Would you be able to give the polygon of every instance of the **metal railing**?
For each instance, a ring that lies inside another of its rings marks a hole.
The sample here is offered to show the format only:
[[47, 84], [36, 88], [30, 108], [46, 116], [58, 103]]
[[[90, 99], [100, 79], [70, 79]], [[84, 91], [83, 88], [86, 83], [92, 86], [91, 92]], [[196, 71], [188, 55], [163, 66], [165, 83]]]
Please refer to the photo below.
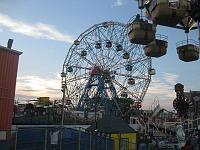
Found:
[[185, 45], [192, 44], [198, 47], [199, 45], [200, 44], [196, 41], [192, 39], [187, 39], [189, 40], [183, 40], [179, 42], [176, 43], [176, 47], [184, 46]]
[[200, 118], [196, 118], [198, 119], [192, 119], [194, 120], [188, 119], [183, 122], [184, 131], [188, 133], [192, 132], [197, 129], [200, 130]]
[[157, 40], [162, 40], [167, 42], [168, 40], [168, 36], [159, 34], [157, 34], [155, 35]]

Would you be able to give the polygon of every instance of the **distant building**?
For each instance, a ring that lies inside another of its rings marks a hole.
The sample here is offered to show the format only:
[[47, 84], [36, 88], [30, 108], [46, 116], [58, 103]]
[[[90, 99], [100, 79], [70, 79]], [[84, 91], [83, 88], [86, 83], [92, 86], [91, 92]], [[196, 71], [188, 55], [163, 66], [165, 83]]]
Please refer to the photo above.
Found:
[[186, 92], [185, 95], [189, 100], [191, 104], [190, 108], [189, 109], [189, 116], [193, 118], [199, 118], [200, 116], [200, 91], [189, 91], [191, 92]]

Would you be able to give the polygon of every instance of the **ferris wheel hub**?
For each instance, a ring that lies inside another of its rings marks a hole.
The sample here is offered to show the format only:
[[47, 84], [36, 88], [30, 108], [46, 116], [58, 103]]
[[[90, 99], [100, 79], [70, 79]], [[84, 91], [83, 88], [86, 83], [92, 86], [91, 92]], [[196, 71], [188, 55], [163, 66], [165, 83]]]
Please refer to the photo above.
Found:
[[96, 65], [92, 67], [91, 70], [90, 75], [92, 76], [96, 75], [100, 75], [102, 71], [101, 67], [97, 65]]
[[101, 69], [103, 68], [97, 65], [96, 65], [92, 67], [90, 72], [90, 76], [93, 76], [98, 75], [103, 77], [103, 79], [106, 79], [104, 80], [109, 79], [111, 78], [110, 75], [111, 74], [109, 70], [107, 69], [103, 70], [105, 69]]

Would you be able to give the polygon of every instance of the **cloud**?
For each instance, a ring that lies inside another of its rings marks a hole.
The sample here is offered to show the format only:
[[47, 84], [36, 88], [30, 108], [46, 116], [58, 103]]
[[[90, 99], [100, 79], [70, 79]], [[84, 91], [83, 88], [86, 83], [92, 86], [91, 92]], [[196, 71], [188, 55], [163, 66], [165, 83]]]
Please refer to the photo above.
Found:
[[172, 73], [168, 73], [164, 72], [158, 77], [153, 77], [153, 79], [149, 87], [146, 95], [145, 96], [143, 104], [146, 109], [149, 109], [156, 98], [157, 99], [158, 99], [162, 107], [172, 110], [172, 104], [174, 99], [176, 95], [174, 91], [174, 85], [176, 84], [179, 77], [179, 75]]
[[[56, 74], [55, 77], [49, 78], [44, 78], [42, 77], [29, 75], [25, 76], [18, 77], [17, 81], [16, 92], [16, 98], [19, 96], [20, 99], [24, 99], [22, 97], [26, 98], [26, 96], [34, 98], [36, 97], [48, 96], [52, 99], [58, 99], [62, 98], [61, 85], [61, 79], [59, 74]], [[150, 109], [151, 106], [155, 99], [157, 100], [158, 99], [160, 103], [162, 108], [167, 108], [168, 110], [172, 110], [173, 108], [172, 104], [175, 97], [174, 86], [177, 82], [179, 77], [179, 75], [172, 73], [168, 73], [164, 72], [159, 76], [154, 76], [146, 94], [143, 103], [143, 108], [146, 109]]]
[[26, 96], [35, 98], [36, 97], [40, 97], [47, 96], [53, 99], [61, 98], [62, 94], [60, 88], [61, 90], [61, 79], [56, 77], [52, 79], [53, 78], [44, 78], [37, 76], [32, 76], [28, 75], [26, 76], [18, 77], [16, 87], [16, 99], [20, 94], [20, 99], [24, 94], [25, 98]]
[[120, 6], [124, 5], [124, 0], [116, 0], [114, 4], [114, 6]]
[[54, 26], [42, 23], [37, 23], [33, 24], [20, 21], [16, 20], [12, 18], [7, 15], [3, 14], [0, 13], [0, 27], [2, 28], [6, 28], [10, 31], [16, 33], [18, 33], [35, 38], [48, 39], [59, 41], [63, 41], [68, 43], [72, 43], [74, 41], [72, 37], [69, 35], [64, 34], [58, 31]]
[[179, 76], [175, 74], [169, 73], [164, 73], [163, 77], [164, 75], [164, 80], [170, 84], [171, 85], [175, 85], [177, 82], [177, 80]]

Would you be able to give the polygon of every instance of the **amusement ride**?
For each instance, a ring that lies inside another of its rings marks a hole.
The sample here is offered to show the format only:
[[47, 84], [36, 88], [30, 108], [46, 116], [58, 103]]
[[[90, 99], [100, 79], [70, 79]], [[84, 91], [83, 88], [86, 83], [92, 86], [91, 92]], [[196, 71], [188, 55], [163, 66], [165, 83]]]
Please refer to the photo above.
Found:
[[[184, 30], [186, 34], [186, 40], [181, 41], [176, 43], [176, 48], [178, 56], [180, 60], [186, 62], [190, 62], [199, 60], [200, 42], [200, 0], [138, 0], [138, 6], [141, 11], [140, 16], [139, 14], [135, 17], [129, 21], [128, 25], [130, 42], [134, 44], [135, 43], [144, 45], [144, 51], [146, 56], [155, 57], [159, 57], [164, 56], [167, 52], [167, 48], [168, 44], [166, 36], [158, 36], [154, 33], [156, 33], [156, 29], [158, 25]], [[177, 111], [179, 115], [185, 117], [191, 104], [184, 96], [183, 88], [177, 91], [177, 86], [182, 85], [178, 83], [175, 87], [175, 92], [177, 93], [177, 97], [172, 104]], [[198, 29], [198, 41], [192, 40], [194, 39], [189, 39], [189, 31]], [[143, 13], [146, 15], [143, 18]]]
[[[179, 59], [185, 62], [197, 61], [199, 59], [200, 37], [200, 0], [138, 0], [138, 5], [141, 13], [131, 18], [126, 24], [110, 21], [97, 24], [91, 27], [81, 34], [74, 42], [70, 48], [64, 61], [63, 68], [61, 75], [62, 79], [63, 105], [66, 102], [72, 103], [77, 111], [83, 111], [86, 119], [88, 115], [88, 112], [101, 111], [106, 114], [111, 114], [120, 115], [122, 111], [120, 105], [120, 98], [130, 98], [132, 101], [135, 108], [141, 107], [141, 103], [151, 80], [151, 75], [155, 75], [155, 69], [152, 68], [151, 57], [160, 57], [166, 55], [168, 45], [167, 36], [156, 34], [156, 28], [160, 25], [184, 30], [187, 36], [186, 40], [177, 43], [177, 52]], [[189, 31], [198, 29], [199, 33], [199, 42], [193, 40], [188, 38]], [[174, 102], [175, 110], [179, 110], [180, 105], [176, 105], [175, 103], [179, 103], [179, 97]], [[181, 100], [180, 104], [185, 103], [187, 102], [185, 100]], [[187, 107], [180, 107], [186, 111]]]
[[141, 45], [130, 43], [128, 38], [127, 27], [128, 25], [116, 22], [110, 21], [94, 25], [79, 36], [70, 48], [64, 62], [62, 75], [62, 85], [63, 91], [66, 96], [66, 99], [69, 99], [76, 104], [76, 109], [80, 111], [84, 111], [86, 116], [87, 116], [88, 111], [94, 111], [94, 109], [105, 111], [106, 115], [114, 112], [118, 114], [121, 112], [118, 102], [120, 97], [127, 98], [131, 98], [134, 103], [140, 104], [146, 92], [150, 82], [151, 77], [154, 73], [154, 71], [151, 67], [151, 58], [146, 56]]

